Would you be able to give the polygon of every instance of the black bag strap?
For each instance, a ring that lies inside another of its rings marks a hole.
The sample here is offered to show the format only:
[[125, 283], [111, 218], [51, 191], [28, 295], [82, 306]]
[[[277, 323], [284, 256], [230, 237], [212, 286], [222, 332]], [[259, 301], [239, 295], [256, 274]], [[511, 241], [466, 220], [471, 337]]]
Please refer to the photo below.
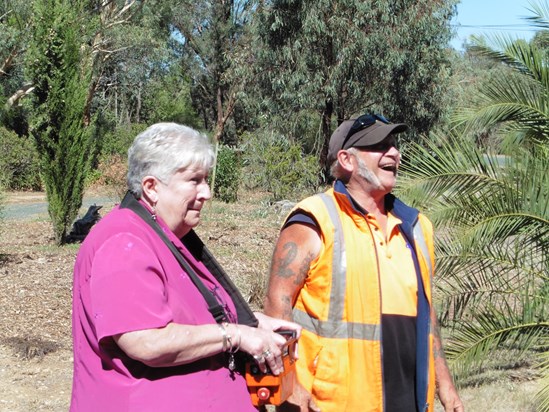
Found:
[[[238, 289], [195, 232], [192, 230], [180, 240], [197, 261], [201, 261], [229, 295], [234, 303], [237, 313], [238, 323], [254, 327], [258, 327], [258, 321], [247, 303], [240, 293]], [[133, 211], [151, 226], [168, 247], [183, 268], [204, 297], [208, 305], [208, 309], [218, 323], [226, 320], [226, 314], [222, 307], [212, 294], [205, 286], [177, 248], [168, 238], [157, 223], [153, 220], [151, 214], [140, 204], [132, 193], [128, 192], [120, 205], [120, 208], [127, 208]]]
[[169, 239], [160, 227], [154, 220], [149, 212], [137, 201], [132, 193], [128, 192], [120, 205], [120, 208], [126, 208], [131, 210], [144, 220], [157, 234], [170, 250], [174, 256], [203, 296], [208, 306], [208, 309], [218, 324], [227, 320], [226, 313], [217, 300], [200, 279], [192, 267], [191, 267], [177, 248]]
[[236, 286], [193, 229], [181, 239], [182, 242], [196, 260], [201, 261], [224, 289], [230, 296], [236, 308], [238, 323], [254, 327], [258, 327], [258, 321], [247, 303]]

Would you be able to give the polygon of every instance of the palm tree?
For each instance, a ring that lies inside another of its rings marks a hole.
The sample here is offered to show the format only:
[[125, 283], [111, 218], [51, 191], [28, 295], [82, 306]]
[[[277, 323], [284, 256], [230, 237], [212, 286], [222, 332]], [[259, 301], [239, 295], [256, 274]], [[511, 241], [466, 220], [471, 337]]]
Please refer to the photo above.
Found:
[[[406, 148], [409, 162], [403, 166], [404, 174], [400, 181], [400, 195], [426, 210], [439, 230], [437, 253], [437, 291], [441, 293], [442, 321], [453, 329], [447, 344], [447, 353], [457, 379], [481, 371], [495, 352], [511, 366], [534, 356], [545, 378], [538, 399], [537, 410], [549, 411], [549, 262], [549, 68], [546, 52], [531, 44], [499, 37], [495, 39], [496, 48], [478, 41], [471, 50], [506, 66], [508, 70], [500, 71], [489, 82], [479, 87], [474, 106], [457, 110], [455, 117], [456, 131], [449, 136], [432, 136], [420, 144], [412, 144]], [[489, 150], [476, 144], [471, 136], [473, 132], [488, 130], [499, 137], [499, 145]], [[534, 7], [536, 15], [531, 21], [549, 30], [549, 7]]]

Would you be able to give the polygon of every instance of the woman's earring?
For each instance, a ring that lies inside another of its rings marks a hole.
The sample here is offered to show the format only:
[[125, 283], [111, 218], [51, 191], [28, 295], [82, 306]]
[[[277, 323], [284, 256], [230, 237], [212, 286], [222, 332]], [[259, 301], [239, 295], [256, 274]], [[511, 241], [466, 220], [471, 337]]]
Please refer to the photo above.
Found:
[[157, 220], [156, 209], [156, 204], [153, 204], [152, 207], [152, 220], [155, 221]]

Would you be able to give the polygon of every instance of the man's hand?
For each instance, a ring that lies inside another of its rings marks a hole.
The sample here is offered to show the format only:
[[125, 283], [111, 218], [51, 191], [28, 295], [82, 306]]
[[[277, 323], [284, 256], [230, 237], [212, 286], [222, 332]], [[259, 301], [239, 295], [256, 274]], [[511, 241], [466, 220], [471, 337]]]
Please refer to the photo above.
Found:
[[445, 412], [464, 412], [464, 406], [453, 384], [449, 385], [440, 385], [438, 389], [438, 396], [441, 403], [444, 407]]
[[303, 386], [296, 382], [294, 386], [294, 390], [292, 394], [288, 399], [288, 400], [275, 409], [278, 412], [318, 412], [322, 411], [317, 407], [311, 395]]
[[432, 307], [431, 314], [431, 320], [434, 330], [434, 334], [433, 351], [435, 367], [435, 378], [438, 397], [446, 412], [464, 412], [465, 409], [456, 389], [449, 369], [446, 360], [436, 314], [435, 309]]

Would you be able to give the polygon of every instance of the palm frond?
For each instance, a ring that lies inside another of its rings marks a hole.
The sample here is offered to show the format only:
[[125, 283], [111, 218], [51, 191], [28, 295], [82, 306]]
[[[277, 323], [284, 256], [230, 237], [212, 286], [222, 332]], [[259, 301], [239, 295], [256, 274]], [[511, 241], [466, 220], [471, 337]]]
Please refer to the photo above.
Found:
[[[465, 245], [458, 238], [450, 241], [438, 242], [437, 249], [437, 275], [435, 279], [437, 296], [441, 302], [438, 305], [442, 323], [468, 318], [472, 310], [480, 310], [501, 300], [518, 302], [523, 295], [525, 286], [530, 284], [541, 285], [548, 282], [547, 275], [548, 271], [547, 260], [542, 260], [543, 253], [539, 250], [533, 251], [517, 242], [504, 243], [496, 242], [488, 246], [484, 245]], [[534, 298], [544, 292], [537, 289], [532, 289], [530, 298]]]
[[547, 321], [546, 302], [539, 302], [538, 299], [523, 301], [522, 311], [514, 305], [510, 305], [507, 301], [502, 301], [498, 308], [494, 305], [486, 308], [484, 312], [475, 312], [471, 319], [460, 324], [446, 345], [446, 353], [451, 362], [453, 371], [459, 377], [481, 369], [488, 354], [496, 352], [502, 354], [507, 353], [515, 361], [528, 351], [539, 346], [540, 341], [549, 333], [549, 322]]
[[524, 139], [528, 145], [530, 141], [539, 142], [546, 142], [549, 138], [549, 67], [545, 51], [540, 49], [533, 43], [529, 43], [523, 40], [514, 40], [507, 36], [493, 36], [490, 45], [482, 39], [476, 39], [470, 50], [473, 53], [505, 66], [510, 70], [498, 70], [496, 75], [479, 87], [478, 95], [473, 106], [459, 109], [452, 117], [455, 127], [466, 126], [466, 132], [477, 130], [488, 130], [498, 125], [503, 127], [503, 132], [516, 131], [514, 138]]
[[543, 377], [541, 381], [541, 390], [536, 394], [537, 410], [541, 412], [549, 412], [549, 348], [549, 342], [546, 342], [545, 346], [545, 350], [540, 357], [541, 359], [539, 366], [541, 372]]
[[532, 3], [530, 10], [533, 14], [533, 16], [530, 16], [525, 19], [534, 27], [539, 28], [543, 30], [549, 30], [549, 6], [547, 2], [541, 2], [539, 3]]
[[[437, 227], [435, 296], [442, 324], [450, 327], [451, 334], [447, 342], [446, 353], [458, 378], [480, 371], [494, 354], [511, 356], [505, 360], [511, 365], [522, 356], [535, 362], [544, 355], [539, 368], [547, 374], [549, 369], [549, 67], [545, 50], [539, 50], [534, 42], [530, 43], [504, 36], [494, 36], [490, 44], [478, 40], [470, 50], [496, 63], [493, 75], [480, 85], [470, 100], [472, 105], [456, 111], [452, 119], [455, 127], [449, 136], [433, 135], [421, 143], [407, 145], [397, 194], [425, 212]], [[530, 21], [545, 29], [549, 29], [549, 5], [545, 2], [533, 8], [536, 15]], [[536, 403], [537, 409], [549, 412], [549, 381], [547, 377]], [[484, 147], [476, 143], [476, 138], [483, 139]]]
[[443, 325], [452, 327], [448, 356], [452, 361], [459, 377], [480, 369], [488, 355], [503, 348], [515, 358], [523, 351], [539, 350], [543, 336], [549, 332], [547, 323], [549, 306], [549, 160], [548, 151], [542, 149], [531, 152], [517, 146], [508, 156], [484, 152], [464, 135], [455, 134], [448, 136], [432, 136], [424, 142], [410, 144], [406, 149], [406, 160], [403, 164], [398, 194], [427, 212], [437, 227], [435, 297]]

